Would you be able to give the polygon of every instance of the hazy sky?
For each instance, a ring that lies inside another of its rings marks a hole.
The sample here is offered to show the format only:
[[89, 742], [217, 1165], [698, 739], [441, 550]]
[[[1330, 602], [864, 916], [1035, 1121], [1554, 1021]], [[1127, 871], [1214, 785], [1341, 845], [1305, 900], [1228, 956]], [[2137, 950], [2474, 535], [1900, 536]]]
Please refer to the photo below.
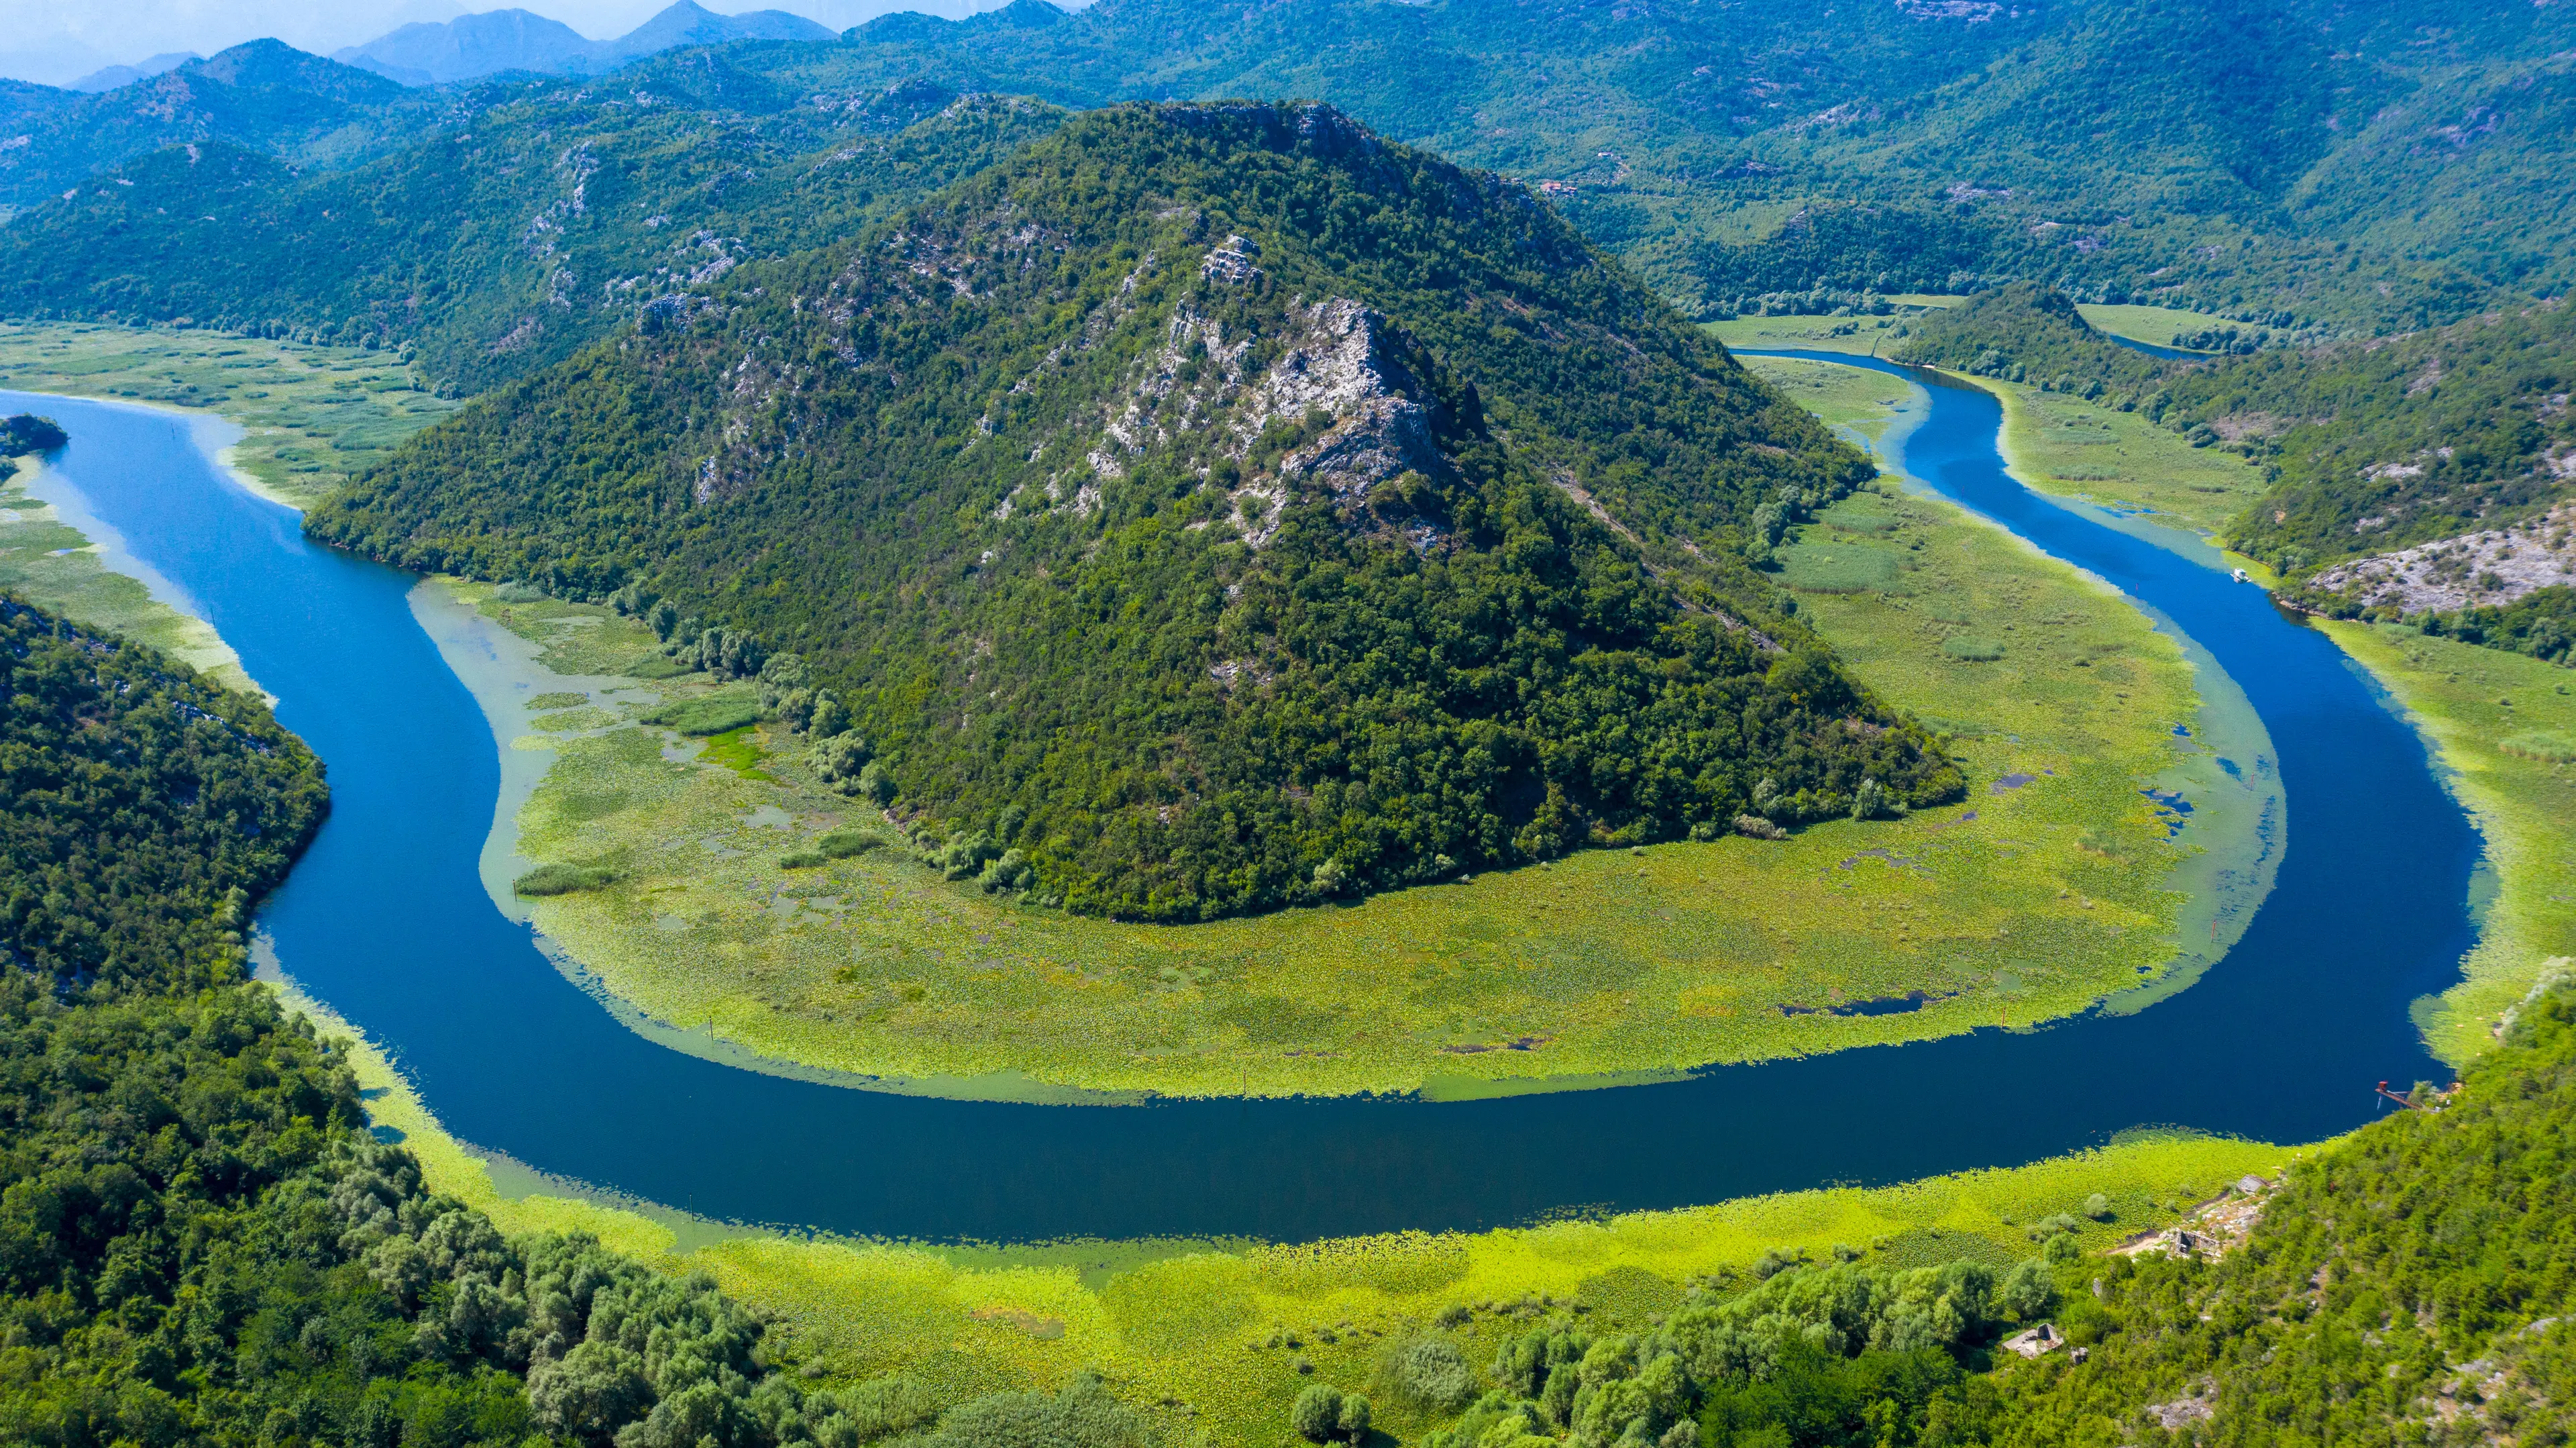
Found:
[[[190, 51], [205, 55], [247, 40], [272, 36], [317, 54], [364, 42], [407, 22], [444, 20], [473, 11], [512, 8], [513, 0], [300, 0], [0, 0], [0, 75], [61, 85], [107, 65], [135, 63], [157, 53]], [[728, 14], [758, 9], [787, 9], [840, 29], [891, 9], [953, 14], [990, 7], [988, 0], [698, 0], [708, 9]], [[557, 19], [595, 39], [623, 34], [672, 0], [515, 0], [518, 7]]]

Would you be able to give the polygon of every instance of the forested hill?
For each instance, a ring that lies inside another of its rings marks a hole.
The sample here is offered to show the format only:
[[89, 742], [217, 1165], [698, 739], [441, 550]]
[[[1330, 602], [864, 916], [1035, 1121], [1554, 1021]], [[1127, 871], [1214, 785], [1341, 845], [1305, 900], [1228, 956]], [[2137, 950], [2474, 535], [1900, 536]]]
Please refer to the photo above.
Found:
[[2159, 1427], [2208, 1443], [2559, 1443], [2576, 1427], [2575, 1176], [2570, 1129], [2576, 1122], [2576, 995], [2560, 961], [2517, 1012], [2502, 1046], [2469, 1071], [2458, 1094], [2372, 1125], [2296, 1170], [2267, 1203], [2246, 1244], [2214, 1264], [2151, 1259], [2091, 1264], [2092, 1290], [2070, 1283], [2060, 1321], [2070, 1342], [2091, 1347], [2085, 1364], [2062, 1351], [2008, 1373], [1991, 1435], [1997, 1445], [2137, 1442]]
[[1085, 1377], [1058, 1393], [1004, 1393], [949, 1408], [900, 1377], [820, 1392], [774, 1370], [783, 1346], [703, 1276], [666, 1276], [578, 1234], [507, 1239], [481, 1214], [430, 1192], [409, 1153], [371, 1138], [346, 1053], [242, 976], [246, 907], [276, 882], [321, 813], [320, 765], [255, 699], [210, 688], [157, 654], [0, 597], [0, 873], [11, 967], [0, 971], [0, 1443], [45, 1448], [124, 1444], [391, 1445], [508, 1448], [540, 1443], [629, 1448], [845, 1448], [898, 1436], [915, 1448], [989, 1448], [1040, 1440], [1078, 1448], [1152, 1448], [1149, 1424]]
[[16, 966], [71, 989], [97, 984], [191, 985], [231, 977], [250, 903], [276, 885], [321, 820], [326, 798], [320, 764], [301, 742], [277, 725], [263, 701], [208, 684], [186, 666], [139, 645], [90, 633], [0, 593], [0, 902], [0, 943]]
[[648, 326], [463, 412], [309, 516], [315, 537], [412, 567], [457, 569], [652, 608], [661, 629], [720, 667], [756, 667], [735, 635], [798, 654], [843, 698], [906, 810], [1026, 860], [1040, 893], [1081, 909], [1182, 920], [1545, 857], [1585, 844], [1725, 831], [1758, 807], [1782, 820], [1952, 794], [1960, 781], [1915, 728], [1888, 716], [1770, 604], [1742, 549], [1873, 474], [1869, 463], [1745, 372], [1522, 190], [1379, 140], [1323, 106], [1124, 106], [1084, 116], [867, 239], [740, 272], [647, 318]]
[[[2324, 575], [2328, 593], [2345, 592], [2334, 564], [2466, 535], [2523, 530], [2525, 555], [2566, 548], [2565, 521], [2545, 522], [2566, 506], [2576, 471], [2576, 314], [2562, 300], [2532, 304], [2405, 336], [2304, 348], [2267, 348], [2246, 356], [2176, 359], [2149, 356], [2090, 329], [2063, 293], [2018, 284], [1995, 289], [1911, 323], [1896, 357], [2086, 396], [2125, 410], [2141, 410], [2201, 445], [2230, 448], [2264, 464], [2272, 486], [2227, 529], [2231, 544], [2276, 566], [2295, 586]], [[2311, 604], [2342, 609], [2371, 602], [2376, 590], [2365, 588], [2350, 598], [2312, 597]], [[2539, 577], [2562, 593], [2576, 576], [2576, 557]]]
[[448, 131], [361, 164], [307, 171], [265, 150], [215, 139], [150, 152], [30, 209], [0, 230], [0, 312], [19, 317], [65, 316], [185, 322], [265, 335], [403, 349], [447, 389], [473, 391], [554, 363], [633, 320], [651, 302], [752, 259], [777, 257], [852, 235], [1058, 125], [1062, 114], [1043, 105], [916, 86], [858, 96], [799, 97], [702, 51], [633, 67], [616, 93], [497, 84], [456, 98]]
[[[599, 333], [588, 313], [633, 317], [650, 277], [675, 265], [701, 229], [738, 259], [794, 249], [761, 228], [779, 213], [735, 198], [768, 189], [820, 223], [851, 225], [881, 216], [830, 173], [874, 164], [840, 154], [920, 96], [1015, 95], [1073, 108], [1186, 97], [1311, 96], [1335, 104], [1378, 131], [1538, 185], [1576, 224], [1685, 309], [1825, 308], [1870, 292], [1951, 291], [2018, 278], [2100, 300], [2154, 301], [2335, 335], [2407, 331], [2564, 290], [2576, 275], [2576, 225], [2555, 202], [2576, 127], [2576, 24], [2567, 5], [2494, 6], [2472, 0], [2006, 4], [1977, 0], [1821, 7], [1799, 0], [1605, 7], [1580, 0], [1306, 0], [1233, 8], [1180, 0], [1103, 0], [1072, 15], [1037, 0], [960, 22], [894, 14], [827, 43], [752, 42], [670, 52], [596, 80], [511, 77], [419, 91], [264, 41], [98, 96], [0, 92], [0, 212], [36, 226], [16, 263], [0, 256], [0, 310], [131, 320], [191, 319], [393, 344], [417, 339], [439, 378], [472, 389], [556, 360]], [[230, 147], [278, 167], [211, 187], [148, 155]], [[646, 247], [626, 232], [667, 216]]]
[[0, 146], [0, 208], [24, 207], [76, 185], [97, 171], [164, 147], [220, 141], [270, 154], [324, 162], [404, 144], [451, 107], [447, 99], [409, 94], [393, 81], [267, 40], [255, 40], [95, 96], [53, 90], [21, 99]]
[[[2119, 1448], [2123, 1445], [2561, 1444], [2576, 1425], [2576, 1320], [2569, 1240], [2576, 1227], [2568, 1128], [2576, 1119], [2576, 997], [2558, 975], [2521, 1007], [2518, 1025], [2454, 1094], [2423, 1092], [2425, 1110], [2399, 1110], [2295, 1166], [2285, 1181], [2226, 1193], [2228, 1224], [2194, 1223], [2187, 1248], [2170, 1233], [2146, 1252], [2088, 1257], [2061, 1216], [2032, 1224], [2042, 1250], [2005, 1270], [1975, 1260], [1900, 1269], [1872, 1260], [1801, 1263], [1768, 1253], [1748, 1281], [1730, 1272], [1700, 1284], [1648, 1333], [1596, 1336], [1581, 1318], [1556, 1314], [1501, 1350], [1480, 1382], [1458, 1365], [1461, 1399], [1491, 1384], [1454, 1423], [1424, 1437], [1426, 1448], [1693, 1443], [1718, 1448]], [[2048, 1347], [2026, 1362], [2003, 1339], [2046, 1323]]]

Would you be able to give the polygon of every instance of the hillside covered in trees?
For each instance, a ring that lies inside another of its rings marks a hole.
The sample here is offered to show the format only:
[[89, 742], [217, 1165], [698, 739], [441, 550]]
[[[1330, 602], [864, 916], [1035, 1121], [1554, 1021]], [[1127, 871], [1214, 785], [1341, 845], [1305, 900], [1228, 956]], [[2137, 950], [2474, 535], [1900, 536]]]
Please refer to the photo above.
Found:
[[320, 764], [257, 700], [210, 685], [183, 664], [143, 647], [80, 629], [13, 598], [0, 595], [0, 677], [5, 677], [6, 714], [0, 717], [0, 816], [0, 934], [19, 969], [63, 989], [138, 981], [191, 983], [223, 977], [238, 954], [248, 903], [277, 884], [321, 820], [327, 799]]
[[262, 41], [93, 97], [27, 87], [1, 96], [0, 305], [15, 313], [256, 326], [341, 342], [417, 343], [438, 380], [471, 390], [564, 358], [702, 268], [819, 245], [999, 155], [965, 135], [917, 142], [912, 157], [875, 154], [887, 135], [962, 96], [1020, 96], [1067, 108], [1186, 98], [1312, 96], [1382, 133], [1539, 186], [1586, 233], [1692, 314], [1824, 309], [1871, 295], [2037, 281], [2092, 300], [2152, 302], [2338, 335], [2417, 329], [2567, 288], [2576, 236], [2551, 190], [2567, 164], [2571, 30], [2565, 6], [2091, 1], [2014, 8], [1982, 0], [1825, 7], [1793, 2], [1605, 8], [1568, 0], [1308, 0], [1228, 10], [1185, 0], [1105, 0], [1076, 12], [1022, 0], [960, 22], [890, 14], [829, 42], [754, 42], [663, 52], [601, 80], [505, 75], [423, 90]]
[[541, 368], [634, 321], [651, 306], [746, 261], [780, 256], [849, 236], [1061, 123], [1053, 107], [919, 86], [849, 97], [826, 107], [705, 52], [634, 66], [614, 93], [495, 82], [453, 98], [453, 122], [426, 139], [357, 164], [308, 169], [257, 145], [222, 137], [146, 152], [0, 225], [0, 310], [17, 317], [75, 316], [191, 323], [260, 335], [404, 350], [447, 390], [474, 391]]
[[1184, 920], [1684, 833], [1949, 797], [1960, 781], [1920, 732], [1871, 702], [1772, 600], [1742, 554], [1873, 474], [1869, 462], [1750, 376], [1523, 192], [1375, 138], [1326, 107], [1128, 107], [1087, 115], [867, 239], [735, 274], [644, 330], [470, 408], [309, 516], [315, 537], [409, 567], [454, 569], [655, 610], [661, 631], [692, 647], [719, 628], [798, 655], [836, 695], [903, 802], [982, 850], [1022, 852], [1039, 892], [1079, 909]]
[[900, 1378], [812, 1393], [765, 1361], [766, 1324], [722, 1297], [705, 1277], [669, 1277], [576, 1234], [506, 1240], [481, 1214], [428, 1192], [409, 1153], [371, 1138], [345, 1053], [245, 978], [241, 926], [320, 817], [320, 765], [254, 698], [213, 689], [150, 651], [0, 598], [0, 660], [9, 670], [0, 805], [12, 969], [0, 973], [0, 1441], [43, 1448], [120, 1444], [417, 1445], [846, 1448], [892, 1436], [944, 1448], [1001, 1448], [1037, 1432], [1077, 1448], [1129, 1448], [1149, 1441], [1146, 1422], [1084, 1379], [1060, 1393], [1001, 1394], [941, 1412], [918, 1388]]
[[2230, 544], [2279, 568], [2302, 605], [2342, 616], [2412, 617], [2467, 639], [2545, 658], [2564, 658], [2576, 640], [2576, 557], [2567, 510], [2576, 469], [2576, 313], [2560, 300], [2486, 314], [2423, 333], [2305, 348], [2267, 347], [2247, 355], [2177, 360], [2146, 355], [2091, 329], [2061, 292], [2017, 284], [1991, 290], [1910, 323], [1897, 358], [2076, 394], [2152, 417], [2202, 446], [2227, 447], [2263, 464], [2270, 486], [2227, 530]]
[[[2450, 1094], [2424, 1093], [2425, 1109], [2396, 1111], [2266, 1185], [2249, 1232], [2198, 1231], [2187, 1249], [2090, 1256], [2053, 1220], [2033, 1225], [2041, 1250], [2009, 1268], [1970, 1261], [1900, 1269], [1869, 1259], [1810, 1263], [1768, 1255], [1750, 1272], [1704, 1283], [1650, 1331], [1596, 1334], [1578, 1317], [1553, 1315], [1474, 1372], [1446, 1343], [1412, 1349], [1391, 1374], [1397, 1390], [1451, 1394], [1464, 1413], [1422, 1440], [1430, 1448], [1488, 1445], [1827, 1445], [1831, 1448], [2107, 1448], [2140, 1443], [2245, 1444], [2563, 1442], [2576, 1418], [2576, 1320], [2571, 1320], [2569, 1123], [2576, 1120], [2576, 991], [2554, 976], [2524, 1004], [2503, 1045]], [[2046, 1323], [2048, 1347], [2025, 1360], [2004, 1341]]]

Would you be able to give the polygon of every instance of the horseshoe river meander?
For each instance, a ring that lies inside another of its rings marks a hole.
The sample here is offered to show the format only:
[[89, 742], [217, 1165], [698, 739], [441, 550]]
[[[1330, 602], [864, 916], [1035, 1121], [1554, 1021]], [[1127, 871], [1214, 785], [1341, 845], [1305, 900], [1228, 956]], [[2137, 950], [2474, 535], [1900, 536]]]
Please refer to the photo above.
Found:
[[1447, 1103], [1402, 1099], [1199, 1100], [1125, 1106], [995, 1104], [863, 1091], [704, 1060], [634, 1032], [552, 964], [529, 928], [502, 913], [478, 869], [503, 785], [496, 729], [424, 626], [416, 578], [306, 543], [294, 512], [251, 494], [212, 461], [224, 424], [111, 404], [0, 392], [0, 410], [50, 412], [73, 439], [50, 463], [45, 490], [125, 568], [215, 627], [328, 765], [335, 808], [311, 849], [258, 919], [282, 970], [393, 1054], [454, 1136], [551, 1173], [712, 1217], [896, 1237], [997, 1240], [1232, 1235], [1294, 1240], [1408, 1228], [1466, 1230], [1563, 1211], [1670, 1207], [1834, 1182], [1882, 1183], [2063, 1153], [2140, 1124], [2174, 1124], [2289, 1143], [2342, 1132], [2372, 1115], [2371, 1083], [2440, 1075], [2408, 1017], [2412, 1000], [2450, 985], [2475, 932], [2467, 902], [2479, 842], [2414, 731], [2326, 638], [2276, 611], [2260, 588], [2233, 583], [2198, 541], [2043, 499], [2008, 477], [1998, 454], [1999, 404], [1990, 394], [1881, 364], [1831, 357], [1926, 383], [1930, 401], [1901, 447], [1914, 479], [2116, 586], [2207, 651], [2267, 726], [2297, 845], [2271, 820], [2277, 878], [2235, 945], [2191, 986], [2141, 1010], [1704, 1072], [1676, 1083]]

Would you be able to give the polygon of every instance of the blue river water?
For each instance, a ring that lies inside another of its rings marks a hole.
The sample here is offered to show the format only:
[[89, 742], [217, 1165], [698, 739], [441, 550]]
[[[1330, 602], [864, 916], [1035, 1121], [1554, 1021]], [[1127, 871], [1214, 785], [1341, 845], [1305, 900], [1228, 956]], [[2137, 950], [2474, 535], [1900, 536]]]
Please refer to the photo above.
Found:
[[49, 412], [72, 436], [51, 466], [95, 518], [217, 628], [329, 767], [335, 805], [310, 851], [258, 917], [289, 974], [395, 1054], [450, 1132], [540, 1169], [709, 1216], [894, 1237], [997, 1240], [1239, 1234], [1287, 1241], [1403, 1228], [1476, 1229], [1563, 1211], [1670, 1207], [1836, 1182], [1879, 1183], [2048, 1157], [2142, 1124], [2174, 1124], [2282, 1141], [2317, 1140], [2370, 1118], [2373, 1083], [2443, 1076], [2408, 1020], [2411, 1000], [2449, 985], [2474, 934], [2466, 899], [2479, 843], [2412, 732], [2324, 637], [2275, 611], [2261, 591], [2029, 494], [2002, 471], [1991, 395], [1929, 381], [1932, 409], [1905, 446], [1908, 469], [1932, 487], [2153, 605], [2217, 657], [2268, 724], [2296, 831], [2272, 892], [2233, 951], [2191, 988], [2141, 1012], [1702, 1072], [1680, 1083], [1444, 1104], [1405, 1099], [1219, 1100], [1116, 1107], [965, 1103], [848, 1089], [733, 1068], [667, 1049], [629, 1031], [547, 962], [529, 931], [497, 911], [476, 874], [500, 781], [494, 731], [407, 606], [413, 577], [307, 543], [292, 511], [252, 496], [211, 465], [183, 418], [99, 403], [0, 392], [0, 410]]

